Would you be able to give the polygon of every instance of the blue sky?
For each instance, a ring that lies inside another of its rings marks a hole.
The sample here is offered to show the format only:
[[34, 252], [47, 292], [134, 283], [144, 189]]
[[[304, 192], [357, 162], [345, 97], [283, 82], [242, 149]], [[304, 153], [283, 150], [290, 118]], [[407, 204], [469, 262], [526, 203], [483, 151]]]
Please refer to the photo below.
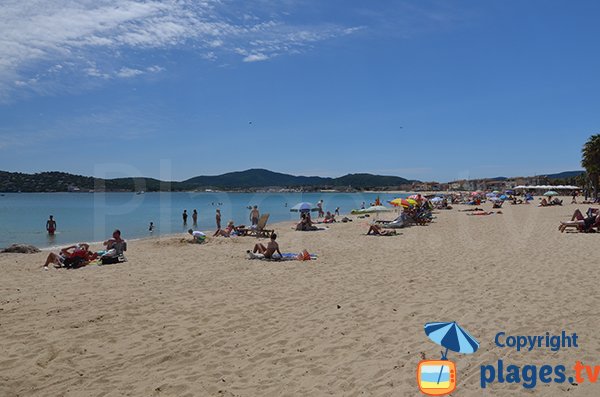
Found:
[[28, 172], [55, 170], [99, 176], [141, 175], [177, 180], [256, 167], [300, 175], [340, 176], [352, 172], [367, 172], [441, 181], [470, 177], [529, 175], [580, 169], [580, 148], [589, 136], [600, 131], [600, 54], [598, 50], [600, 3], [594, 0], [566, 1], [265, 1], [3, 0], [0, 9], [0, 146], [0, 170]]

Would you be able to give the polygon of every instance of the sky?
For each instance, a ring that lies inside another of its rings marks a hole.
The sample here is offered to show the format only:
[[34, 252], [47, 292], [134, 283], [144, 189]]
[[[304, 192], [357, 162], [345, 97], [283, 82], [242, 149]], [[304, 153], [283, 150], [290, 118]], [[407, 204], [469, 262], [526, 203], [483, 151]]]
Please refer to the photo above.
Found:
[[581, 147], [591, 134], [600, 133], [600, 54], [598, 50], [600, 1], [502, 0], [411, 1], [293, 0], [268, 1], [186, 0], [0, 0], [0, 170], [25, 172], [60, 171], [102, 177], [144, 176], [175, 180], [259, 167], [296, 175], [338, 176], [359, 172], [401, 176], [411, 179], [445, 181], [467, 178], [533, 175], [580, 169]]

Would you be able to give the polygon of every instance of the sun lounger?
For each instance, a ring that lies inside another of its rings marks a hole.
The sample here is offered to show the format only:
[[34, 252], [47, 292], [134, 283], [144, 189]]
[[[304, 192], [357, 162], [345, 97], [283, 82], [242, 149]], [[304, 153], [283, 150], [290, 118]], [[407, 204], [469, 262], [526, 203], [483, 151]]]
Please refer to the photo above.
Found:
[[265, 229], [269, 218], [270, 213], [265, 213], [260, 217], [256, 226], [251, 228], [245, 229], [243, 235], [245, 236], [268, 237], [275, 231], [271, 229]]

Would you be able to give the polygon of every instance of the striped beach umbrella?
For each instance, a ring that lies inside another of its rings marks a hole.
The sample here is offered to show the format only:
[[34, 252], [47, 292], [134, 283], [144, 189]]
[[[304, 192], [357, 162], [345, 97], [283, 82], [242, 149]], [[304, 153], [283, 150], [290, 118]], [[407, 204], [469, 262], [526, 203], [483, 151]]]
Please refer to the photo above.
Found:
[[[432, 323], [427, 323], [424, 327], [426, 335], [434, 342], [446, 348], [445, 353], [442, 353], [442, 360], [447, 360], [447, 354], [449, 350], [465, 354], [471, 354], [477, 351], [479, 344], [468, 332], [463, 329], [455, 322], [434, 322]], [[440, 383], [440, 381], [444, 366], [441, 366], [437, 383]]]
[[468, 332], [463, 329], [455, 322], [434, 322], [432, 323], [427, 323], [424, 327], [426, 335], [434, 342], [446, 348], [446, 353], [442, 355], [444, 360], [449, 349], [458, 353], [469, 354], [476, 352], [479, 347], [479, 343]]

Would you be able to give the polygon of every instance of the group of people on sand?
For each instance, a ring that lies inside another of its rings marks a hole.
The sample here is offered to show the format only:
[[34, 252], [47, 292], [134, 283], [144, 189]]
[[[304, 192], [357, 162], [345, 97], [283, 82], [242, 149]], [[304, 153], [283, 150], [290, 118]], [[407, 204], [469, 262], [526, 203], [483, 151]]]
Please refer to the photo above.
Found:
[[562, 206], [563, 202], [564, 201], [557, 199], [559, 198], [549, 199], [543, 198], [538, 206], [542, 207], [553, 206], [557, 206], [555, 205]]
[[59, 253], [49, 253], [43, 267], [46, 271], [51, 263], [56, 268], [76, 269], [87, 265], [91, 262], [99, 259], [102, 264], [112, 264], [127, 261], [123, 254], [127, 249], [127, 243], [121, 236], [121, 232], [117, 229], [113, 233], [111, 238], [103, 242], [106, 249], [99, 252], [91, 251], [89, 243], [80, 243], [61, 249]]

